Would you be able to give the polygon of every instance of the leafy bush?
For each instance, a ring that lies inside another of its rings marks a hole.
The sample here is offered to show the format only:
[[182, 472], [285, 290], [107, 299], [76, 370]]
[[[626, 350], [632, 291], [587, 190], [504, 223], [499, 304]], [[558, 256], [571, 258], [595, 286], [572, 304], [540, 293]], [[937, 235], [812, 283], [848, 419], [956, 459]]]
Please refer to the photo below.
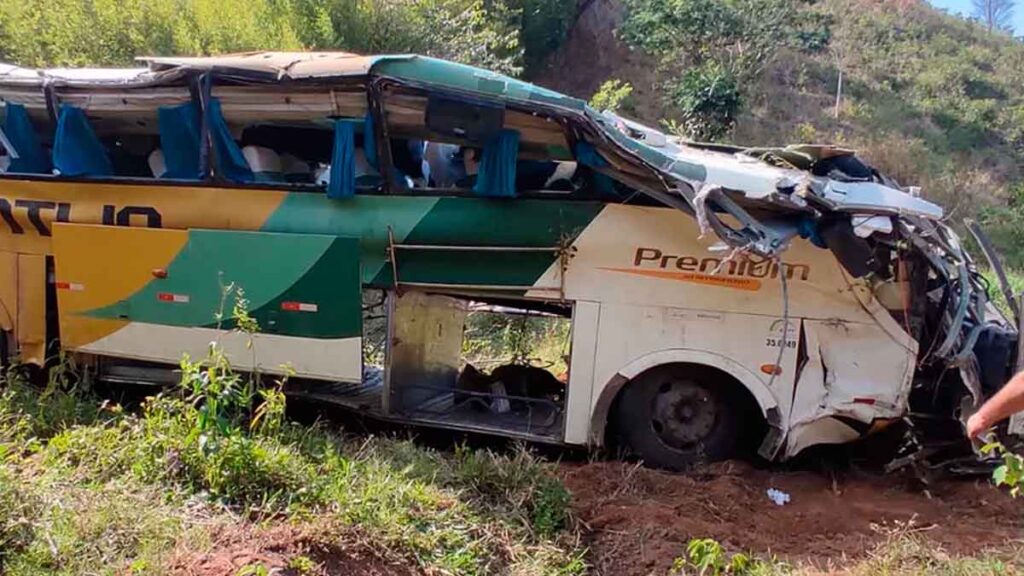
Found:
[[610, 79], [601, 84], [599, 88], [590, 99], [590, 105], [597, 110], [616, 112], [627, 103], [633, 91], [632, 85], [617, 79]]
[[543, 65], [548, 55], [558, 49], [566, 38], [576, 11], [576, 0], [516, 0], [510, 3], [521, 11], [520, 40], [523, 50], [523, 64], [527, 74], [538, 71]]
[[685, 555], [675, 559], [672, 570], [673, 574], [687, 574], [691, 571], [702, 576], [722, 576], [726, 575], [741, 576], [752, 576], [762, 574], [774, 574], [788, 572], [788, 566], [772, 561], [764, 561], [747, 554], [739, 553], [731, 554], [727, 553], [720, 543], [712, 539], [692, 539], [688, 544]]
[[46, 385], [40, 390], [30, 383], [25, 367], [15, 364], [0, 373], [0, 462], [5, 453], [17, 455], [35, 451], [42, 442], [66, 429], [76, 425], [90, 423], [102, 418], [109, 410], [98, 398], [92, 395], [88, 379], [80, 376], [70, 357], [60, 356], [49, 374]]
[[732, 2], [708, 0], [625, 0], [626, 16], [618, 32], [623, 41], [657, 58], [666, 92], [666, 102], [673, 113], [681, 118], [683, 135], [699, 140], [719, 140], [731, 131], [742, 104], [742, 87], [754, 82], [779, 49], [795, 36], [793, 24], [798, 21], [795, 0], [739, 0]]
[[682, 120], [682, 125], [686, 136], [699, 141], [713, 141], [723, 138], [732, 130], [742, 102], [736, 78], [725, 68], [715, 63], [711, 63], [685, 71], [680, 79], [669, 85], [669, 98], [678, 110]]
[[1014, 269], [1024, 269], [1024, 183], [1019, 183], [1010, 190], [1009, 198], [1004, 206], [985, 206], [981, 208], [980, 223], [995, 244], [1000, 248], [1006, 265]]

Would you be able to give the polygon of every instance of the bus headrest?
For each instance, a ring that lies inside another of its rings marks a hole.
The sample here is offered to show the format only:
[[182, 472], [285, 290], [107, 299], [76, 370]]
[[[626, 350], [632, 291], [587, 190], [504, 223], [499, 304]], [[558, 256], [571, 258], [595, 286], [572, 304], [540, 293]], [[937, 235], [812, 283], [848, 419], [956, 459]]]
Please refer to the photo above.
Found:
[[154, 178], [162, 178], [167, 172], [166, 160], [162, 149], [158, 148], [150, 153], [147, 159], [149, 167]]

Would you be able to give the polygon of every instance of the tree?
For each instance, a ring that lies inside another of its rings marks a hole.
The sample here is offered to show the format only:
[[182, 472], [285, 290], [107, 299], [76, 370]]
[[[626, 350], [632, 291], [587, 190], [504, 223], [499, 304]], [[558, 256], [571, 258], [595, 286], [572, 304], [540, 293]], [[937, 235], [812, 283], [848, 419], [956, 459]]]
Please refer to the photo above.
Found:
[[972, 0], [973, 15], [979, 19], [987, 28], [989, 32], [998, 31], [1002, 31], [1007, 32], [1012, 30], [1011, 22], [1014, 11], [1014, 0]]

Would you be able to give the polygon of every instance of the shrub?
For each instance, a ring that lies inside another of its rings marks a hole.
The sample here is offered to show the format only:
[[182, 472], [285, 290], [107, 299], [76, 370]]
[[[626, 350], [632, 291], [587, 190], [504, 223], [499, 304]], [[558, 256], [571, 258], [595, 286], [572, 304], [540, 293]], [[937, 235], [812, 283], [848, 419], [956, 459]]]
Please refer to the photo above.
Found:
[[751, 576], [763, 574], [789, 573], [788, 566], [772, 561], [765, 561], [747, 554], [739, 553], [731, 554], [727, 553], [720, 543], [711, 538], [689, 540], [685, 555], [676, 558], [673, 564], [672, 573], [681, 575], [690, 573], [690, 569], [701, 576], [722, 576], [726, 575], [741, 576]]
[[735, 77], [723, 67], [714, 63], [687, 70], [680, 78], [669, 85], [669, 99], [679, 111], [686, 136], [699, 141], [714, 141], [725, 137], [732, 129], [741, 106], [740, 91]]
[[604, 82], [590, 99], [590, 105], [594, 108], [600, 111], [609, 111], [614, 112], [618, 111], [620, 107], [627, 103], [633, 91], [632, 85], [617, 79], [611, 79]]

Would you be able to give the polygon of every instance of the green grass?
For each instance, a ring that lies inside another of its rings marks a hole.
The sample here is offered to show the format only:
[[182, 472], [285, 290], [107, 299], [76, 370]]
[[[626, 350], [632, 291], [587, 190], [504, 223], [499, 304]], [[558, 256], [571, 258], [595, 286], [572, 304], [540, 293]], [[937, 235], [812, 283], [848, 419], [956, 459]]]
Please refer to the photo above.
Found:
[[[989, 296], [994, 303], [1012, 323], [1013, 318], [997, 277], [995, 273], [989, 269], [982, 269], [982, 275], [989, 284]], [[1013, 269], [1006, 269], [1005, 271], [1010, 288], [1013, 294], [1020, 294], [1024, 293], [1024, 273]]]
[[[587, 574], [586, 553], [567, 511], [572, 497], [546, 464], [522, 448], [503, 454], [460, 447], [448, 454], [424, 448], [410, 441], [375, 437], [346, 437], [320, 426], [303, 427], [284, 421], [271, 393], [259, 420], [221, 404], [222, 411], [201, 424], [202, 400], [180, 392], [151, 399], [140, 414], [129, 414], [104, 404], [89, 392], [86, 381], [69, 388], [56, 383], [41, 389], [30, 386], [15, 373], [0, 380], [0, 573], [12, 576], [103, 574], [169, 574], [174, 555], [184, 550], [200, 553], [216, 550], [216, 526], [305, 526], [315, 533], [313, 546], [342, 547], [355, 534], [389, 560], [438, 574]], [[1012, 548], [960, 557], [947, 553], [911, 527], [897, 527], [866, 558], [854, 561], [825, 559], [807, 566], [726, 550], [707, 539], [682, 551], [676, 566], [659, 573], [754, 575], [821, 574], [821, 570], [859, 575], [997, 575], [1017, 573], [1022, 551]], [[314, 561], [297, 551], [287, 562], [316, 574]]]
[[901, 525], [885, 532], [883, 540], [862, 560], [822, 559], [817, 562], [794, 564], [771, 558], [763, 558], [753, 554], [727, 552], [718, 542], [707, 539], [691, 540], [685, 552], [678, 557], [669, 573], [674, 576], [690, 575], [715, 576], [723, 575], [740, 576], [816, 576], [822, 574], [847, 574], [853, 576], [996, 576], [1019, 574], [1024, 560], [1024, 550], [1019, 548], [1007, 550], [980, 550], [972, 556], [959, 556], [948, 553], [910, 525]]
[[[257, 420], [233, 403], [212, 414], [207, 389], [193, 395], [187, 388], [149, 400], [139, 415], [105, 407], [85, 386], [32, 388], [15, 372], [0, 381], [0, 572], [8, 575], [162, 573], [175, 549], [201, 549], [209, 537], [210, 519], [226, 522], [250, 521], [260, 525], [317, 522], [321, 544], [328, 545], [354, 530], [392, 557], [424, 570], [453, 574], [575, 574], [585, 569], [568, 517], [569, 494], [552, 473], [552, 465], [540, 462], [525, 449], [502, 455], [487, 451], [460, 449], [448, 454], [418, 447], [410, 441], [374, 437], [348, 438], [321, 426], [303, 427], [283, 420], [283, 400]], [[228, 371], [210, 372], [220, 362], [215, 357], [190, 373], [223, 384], [218, 396], [225, 399], [245, 389]], [[277, 401], [272, 393], [263, 405]]]

